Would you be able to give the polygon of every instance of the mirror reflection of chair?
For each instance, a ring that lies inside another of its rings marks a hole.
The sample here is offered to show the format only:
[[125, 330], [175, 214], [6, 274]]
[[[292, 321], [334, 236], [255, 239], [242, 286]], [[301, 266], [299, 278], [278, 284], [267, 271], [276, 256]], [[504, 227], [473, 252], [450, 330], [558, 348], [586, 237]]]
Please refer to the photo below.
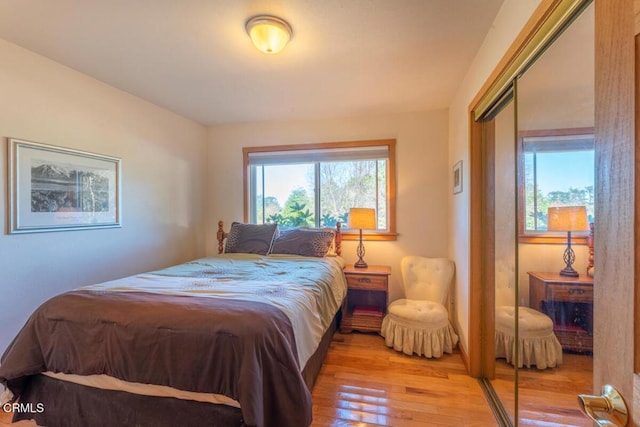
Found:
[[517, 344], [515, 340], [515, 319], [516, 313], [514, 283], [515, 282], [513, 269], [508, 267], [506, 263], [498, 261], [496, 270], [495, 315], [495, 358], [505, 358], [508, 364], [516, 365], [515, 357], [516, 343], [518, 347], [519, 359], [516, 366], [520, 368], [524, 366], [528, 368], [535, 366], [539, 369], [553, 368], [561, 364], [563, 360], [562, 347], [553, 330], [553, 320], [545, 314], [532, 308], [522, 306], [518, 306], [518, 321], [519, 335]]
[[405, 256], [401, 262], [401, 268], [405, 298], [394, 301], [388, 306], [388, 313], [383, 320], [381, 334], [385, 339], [386, 345], [409, 355], [415, 354], [429, 358], [434, 357], [440, 357], [445, 353], [451, 353], [458, 341], [458, 337], [450, 323], [448, 312], [444, 305], [447, 299], [454, 273], [454, 264], [451, 260], [444, 258], [429, 258], [417, 256]]

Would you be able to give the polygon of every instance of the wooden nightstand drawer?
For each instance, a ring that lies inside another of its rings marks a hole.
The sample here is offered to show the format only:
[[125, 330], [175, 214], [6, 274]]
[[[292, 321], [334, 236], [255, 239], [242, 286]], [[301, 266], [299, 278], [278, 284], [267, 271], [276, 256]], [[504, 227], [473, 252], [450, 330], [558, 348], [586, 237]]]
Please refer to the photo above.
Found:
[[349, 333], [354, 330], [365, 332], [380, 332], [382, 321], [386, 312], [388, 300], [388, 291], [389, 277], [391, 270], [389, 266], [369, 266], [365, 268], [356, 268], [352, 264], [344, 267], [344, 272], [348, 288], [346, 297], [343, 303], [343, 317], [340, 327], [341, 333]]
[[581, 352], [586, 351], [592, 351], [593, 345], [593, 337], [581, 328], [567, 328], [560, 326], [554, 330], [555, 333], [563, 348], [569, 350]]
[[386, 291], [387, 289], [388, 281], [387, 276], [373, 275], [357, 275], [349, 274], [346, 275], [348, 287], [351, 289], [360, 289], [375, 290]]
[[549, 284], [547, 287], [547, 299], [549, 300], [573, 302], [586, 302], [591, 303], [593, 300], [593, 286], [570, 285], [566, 284]]

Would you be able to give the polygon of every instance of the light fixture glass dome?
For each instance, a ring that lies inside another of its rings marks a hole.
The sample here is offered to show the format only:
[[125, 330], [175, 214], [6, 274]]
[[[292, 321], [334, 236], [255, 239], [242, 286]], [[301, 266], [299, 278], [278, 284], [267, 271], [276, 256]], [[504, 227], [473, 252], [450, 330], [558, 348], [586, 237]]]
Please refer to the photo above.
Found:
[[249, 19], [246, 23], [245, 27], [247, 32], [252, 40], [255, 46], [261, 51], [268, 54], [275, 54], [281, 51], [286, 45], [292, 37], [292, 31], [290, 25], [285, 21], [277, 17], [266, 15], [259, 15]]

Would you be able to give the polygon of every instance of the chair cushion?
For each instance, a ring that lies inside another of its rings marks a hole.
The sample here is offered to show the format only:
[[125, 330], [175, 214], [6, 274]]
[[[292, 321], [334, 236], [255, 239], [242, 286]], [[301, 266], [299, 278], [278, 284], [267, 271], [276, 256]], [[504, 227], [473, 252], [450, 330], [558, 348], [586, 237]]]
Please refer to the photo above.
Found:
[[438, 303], [429, 301], [404, 299], [400, 299], [391, 303], [388, 308], [388, 312], [395, 320], [406, 324], [425, 329], [431, 329], [444, 327], [448, 325], [448, 314], [444, 306]]
[[445, 353], [451, 353], [458, 341], [458, 337], [448, 321], [448, 315], [446, 309], [440, 304], [434, 302], [418, 300], [401, 299], [395, 301], [389, 305], [387, 314], [382, 321], [381, 334], [385, 339], [385, 344], [408, 355], [416, 354], [420, 356], [430, 357], [440, 357]]
[[[523, 338], [538, 336], [545, 336], [553, 332], [553, 323], [551, 318], [545, 314], [536, 310], [526, 307], [521, 306], [518, 308], [519, 328], [519, 335]], [[508, 335], [515, 335], [515, 306], [501, 306], [496, 308], [495, 326], [496, 330]]]

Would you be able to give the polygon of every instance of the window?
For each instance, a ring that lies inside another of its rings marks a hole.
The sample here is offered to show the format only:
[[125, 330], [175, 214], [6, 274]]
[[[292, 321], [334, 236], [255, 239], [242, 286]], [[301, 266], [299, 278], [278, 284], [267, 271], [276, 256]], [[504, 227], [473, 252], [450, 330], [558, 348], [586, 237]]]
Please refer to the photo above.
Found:
[[[521, 133], [519, 140], [519, 148], [520, 168], [518, 177], [520, 198], [519, 213], [519, 234], [521, 242], [537, 243], [552, 243], [556, 241], [566, 241], [566, 235], [547, 231], [547, 211], [548, 207], [582, 205], [587, 207], [588, 222], [594, 222], [594, 174], [595, 170], [594, 157], [594, 141], [593, 128], [581, 128], [544, 131], [533, 131]], [[576, 242], [585, 243], [586, 237], [576, 233]]]
[[[346, 229], [349, 207], [375, 208], [377, 215], [377, 230], [362, 231], [369, 240], [395, 240], [395, 140], [381, 140], [266, 147], [243, 148], [246, 190], [245, 205], [245, 220], [254, 223], [277, 223], [283, 227], [309, 226], [314, 227], [334, 227], [339, 220]], [[356, 231], [343, 233], [343, 239], [356, 238]]]

